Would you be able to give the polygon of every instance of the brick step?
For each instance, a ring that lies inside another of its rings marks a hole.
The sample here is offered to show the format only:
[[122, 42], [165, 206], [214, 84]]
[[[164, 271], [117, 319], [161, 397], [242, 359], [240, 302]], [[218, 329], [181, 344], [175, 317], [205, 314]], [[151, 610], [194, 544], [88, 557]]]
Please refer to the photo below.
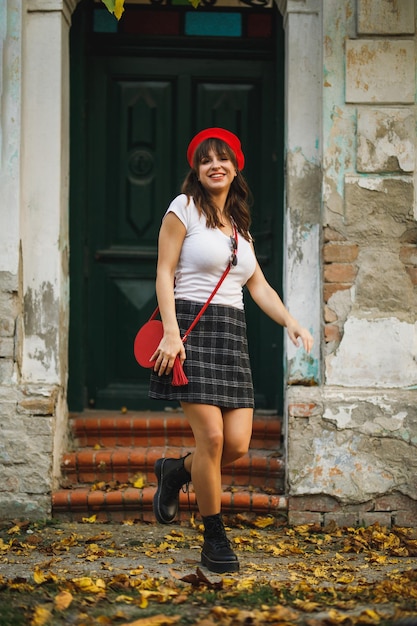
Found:
[[[63, 455], [61, 467], [63, 487], [52, 494], [53, 515], [57, 518], [79, 521], [95, 514], [98, 521], [121, 521], [130, 519], [155, 522], [152, 507], [153, 496], [156, 488], [153, 467], [156, 459], [170, 456], [178, 458], [193, 449], [194, 443], [192, 432], [182, 412], [138, 412], [118, 413], [102, 411], [88, 411], [71, 417], [72, 449]], [[281, 419], [276, 415], [255, 414], [250, 452], [223, 472], [222, 510], [227, 514], [283, 515], [287, 508], [287, 500], [284, 495], [285, 465], [280, 453], [282, 443], [281, 434]], [[181, 493], [179, 519], [188, 519], [191, 510], [197, 511], [192, 485], [188, 494]], [[141, 473], [144, 481], [143, 489], [133, 487], [134, 479]]]
[[[129, 520], [149, 522], [155, 522], [152, 505], [155, 487], [147, 487], [143, 489], [129, 488], [105, 491], [93, 491], [88, 487], [81, 487], [74, 489], [64, 489], [56, 491], [52, 496], [53, 514], [55, 518], [76, 521], [96, 515], [96, 520], [100, 522], [119, 522]], [[287, 510], [287, 498], [282, 495], [269, 494], [240, 489], [236, 490], [224, 491], [222, 495], [222, 511], [224, 515], [242, 514], [249, 513], [262, 516], [270, 514], [274, 516], [285, 515]], [[197, 508], [194, 493], [187, 494], [180, 492], [180, 508], [177, 521], [185, 521], [189, 519], [191, 512], [197, 512]]]
[[[154, 412], [132, 412], [125, 414], [118, 414], [95, 411], [89, 411], [82, 414], [73, 416], [70, 421], [75, 447], [94, 447], [98, 445], [104, 447], [137, 447], [166, 446], [185, 447], [194, 445], [194, 440], [190, 426], [182, 413]], [[281, 431], [282, 421], [277, 415], [269, 416], [260, 416], [255, 414], [251, 443], [251, 447], [272, 450], [278, 450], [281, 446]]]
[[[164, 456], [178, 458], [185, 455], [188, 450], [179, 448], [153, 447], [121, 448], [101, 449], [85, 448], [64, 454], [61, 465], [62, 485], [68, 487], [79, 484], [103, 482], [109, 483], [115, 481], [119, 483], [127, 483], [140, 473], [146, 485], [156, 485], [156, 478], [154, 472], [154, 465], [156, 460]], [[250, 450], [249, 453], [228, 467], [225, 467], [222, 473], [224, 484], [228, 486], [257, 487], [266, 490], [282, 491], [285, 467], [283, 460], [278, 454], [269, 450]]]

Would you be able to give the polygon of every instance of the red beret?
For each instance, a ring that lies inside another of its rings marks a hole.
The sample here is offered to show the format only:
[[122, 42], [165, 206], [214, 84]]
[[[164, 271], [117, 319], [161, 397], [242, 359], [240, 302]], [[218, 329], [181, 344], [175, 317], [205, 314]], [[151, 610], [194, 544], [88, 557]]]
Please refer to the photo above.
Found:
[[187, 150], [187, 159], [190, 167], [194, 167], [193, 160], [195, 151], [200, 144], [206, 139], [215, 138], [219, 139], [227, 143], [234, 153], [236, 157], [237, 165], [239, 170], [243, 170], [245, 161], [244, 155], [241, 149], [241, 143], [237, 136], [231, 132], [225, 129], [214, 127], [200, 131], [191, 141]]

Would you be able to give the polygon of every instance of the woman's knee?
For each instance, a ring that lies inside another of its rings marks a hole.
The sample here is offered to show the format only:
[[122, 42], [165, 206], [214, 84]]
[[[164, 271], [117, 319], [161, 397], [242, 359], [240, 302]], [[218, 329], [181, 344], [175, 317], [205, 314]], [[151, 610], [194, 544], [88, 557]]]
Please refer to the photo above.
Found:
[[224, 442], [223, 433], [218, 430], [213, 430], [206, 433], [204, 437], [200, 438], [200, 441], [196, 442], [199, 451], [203, 451], [210, 456], [214, 458], [222, 455]]
[[236, 461], [246, 455], [248, 451], [249, 447], [249, 442], [242, 440], [240, 441], [225, 442], [223, 449], [223, 462], [225, 465]]

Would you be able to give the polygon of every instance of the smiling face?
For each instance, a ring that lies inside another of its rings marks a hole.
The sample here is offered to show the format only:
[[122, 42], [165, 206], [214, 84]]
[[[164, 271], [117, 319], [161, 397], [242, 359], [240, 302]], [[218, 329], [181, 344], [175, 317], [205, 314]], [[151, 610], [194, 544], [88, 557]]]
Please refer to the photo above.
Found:
[[213, 195], [221, 194], [227, 194], [234, 179], [237, 174], [234, 154], [227, 144], [219, 140], [207, 140], [196, 152], [195, 158], [197, 174], [201, 184], [207, 191]]
[[200, 182], [210, 193], [215, 194], [222, 192], [228, 192], [236, 174], [236, 172], [233, 164], [226, 155], [218, 155], [212, 149], [207, 156], [202, 161], [198, 169], [198, 175]]

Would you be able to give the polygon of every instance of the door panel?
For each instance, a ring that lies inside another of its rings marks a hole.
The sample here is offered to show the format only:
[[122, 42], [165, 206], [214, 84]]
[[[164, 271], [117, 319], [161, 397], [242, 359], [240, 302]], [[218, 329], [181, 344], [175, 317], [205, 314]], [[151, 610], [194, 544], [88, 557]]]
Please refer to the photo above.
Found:
[[[126, 58], [113, 56], [92, 58], [89, 65], [88, 154], [88, 310], [87, 391], [89, 405], [99, 408], [159, 409], [166, 404], [147, 399], [149, 372], [140, 368], [133, 358], [133, 342], [136, 331], [150, 315], [156, 304], [154, 283], [157, 254], [157, 237], [161, 220], [171, 199], [177, 194], [188, 167], [185, 156], [187, 144], [194, 133], [207, 126], [223, 126], [240, 135], [246, 157], [245, 173], [255, 198], [252, 229], [259, 259], [269, 280], [279, 289], [281, 242], [276, 237], [282, 220], [275, 160], [275, 128], [274, 67], [271, 61], [227, 60], [205, 62], [200, 59], [172, 58]], [[281, 353], [281, 330], [248, 301], [248, 333], [254, 376], [257, 408], [275, 408], [282, 378]]]

